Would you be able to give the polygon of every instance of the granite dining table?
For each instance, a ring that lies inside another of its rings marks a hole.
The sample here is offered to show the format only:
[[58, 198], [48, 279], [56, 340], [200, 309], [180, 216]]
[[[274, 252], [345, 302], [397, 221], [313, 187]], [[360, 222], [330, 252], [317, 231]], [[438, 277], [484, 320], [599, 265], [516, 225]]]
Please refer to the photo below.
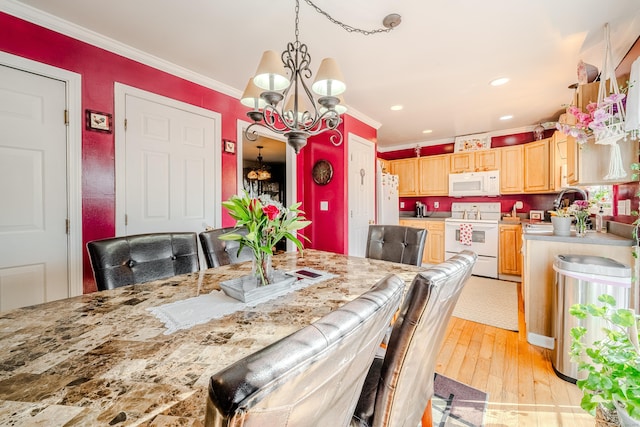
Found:
[[274, 257], [274, 268], [287, 271], [307, 267], [330, 273], [336, 276], [260, 304], [184, 329], [169, 333], [164, 324], [148, 309], [218, 291], [220, 282], [248, 275], [252, 263], [236, 264], [151, 282], [98, 292], [0, 313], [0, 425], [87, 426], [101, 425], [184, 426], [203, 426], [208, 383], [212, 374], [242, 358], [306, 326], [360, 295], [389, 273], [398, 274], [408, 284], [421, 268], [412, 266], [305, 249], [304, 254], [284, 253]]

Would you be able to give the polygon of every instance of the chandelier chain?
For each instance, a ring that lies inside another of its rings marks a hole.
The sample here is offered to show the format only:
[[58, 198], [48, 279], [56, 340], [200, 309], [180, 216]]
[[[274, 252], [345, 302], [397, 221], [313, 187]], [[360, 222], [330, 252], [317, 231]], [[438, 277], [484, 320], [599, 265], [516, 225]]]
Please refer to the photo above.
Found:
[[295, 15], [295, 36], [296, 44], [298, 44], [299, 38], [299, 0], [296, 0]]
[[[307, 4], [314, 8], [320, 14], [325, 16], [329, 21], [341, 27], [348, 32], [355, 32], [360, 33], [364, 35], [370, 35], [378, 33], [389, 32], [394, 28], [380, 28], [372, 30], [365, 30], [353, 27], [342, 22], [334, 18], [326, 12], [321, 9], [310, 0], [305, 0]], [[298, 0], [296, 0], [296, 40], [298, 35], [297, 31], [298, 7], [299, 9]]]

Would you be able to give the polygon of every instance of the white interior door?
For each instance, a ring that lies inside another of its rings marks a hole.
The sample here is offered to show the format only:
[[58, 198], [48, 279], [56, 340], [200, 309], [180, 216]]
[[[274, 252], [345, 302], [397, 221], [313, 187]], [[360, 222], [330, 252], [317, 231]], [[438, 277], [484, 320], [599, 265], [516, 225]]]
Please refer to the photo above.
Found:
[[124, 179], [125, 189], [125, 212], [124, 235], [171, 231], [202, 231], [208, 226], [216, 226], [215, 169], [214, 165], [217, 122], [213, 119], [175, 106], [129, 94], [125, 94], [126, 128]]
[[364, 257], [366, 250], [366, 244], [369, 224], [373, 224], [375, 220], [375, 145], [369, 141], [353, 134], [348, 134], [348, 154], [349, 158], [348, 169], [348, 188], [349, 218], [348, 229], [349, 240], [348, 244], [349, 250], [349, 255]]
[[67, 205], [67, 143], [64, 116], [66, 105], [66, 84], [62, 81], [0, 65], [0, 164], [0, 198], [2, 205], [0, 209], [0, 311], [70, 297], [68, 265]]

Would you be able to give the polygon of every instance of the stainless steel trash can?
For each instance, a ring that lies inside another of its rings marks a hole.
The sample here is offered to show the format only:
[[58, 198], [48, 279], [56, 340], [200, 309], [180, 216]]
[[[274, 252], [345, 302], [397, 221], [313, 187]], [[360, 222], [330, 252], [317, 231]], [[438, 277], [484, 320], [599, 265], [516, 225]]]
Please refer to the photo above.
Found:
[[603, 294], [608, 294], [614, 297], [618, 308], [628, 308], [631, 282], [631, 268], [614, 260], [608, 258], [586, 255], [557, 255], [553, 267], [556, 272], [556, 283], [553, 301], [552, 321], [555, 344], [552, 353], [552, 365], [557, 375], [564, 380], [575, 383], [577, 379], [582, 379], [586, 377], [586, 373], [577, 371], [577, 363], [572, 362], [569, 354], [571, 343], [570, 329], [580, 325], [589, 330], [583, 339], [587, 344], [603, 338], [602, 328], [605, 323], [600, 319], [589, 316], [584, 319], [579, 319], [569, 314], [570, 307], [577, 303], [585, 304], [594, 303], [599, 304], [598, 297]]

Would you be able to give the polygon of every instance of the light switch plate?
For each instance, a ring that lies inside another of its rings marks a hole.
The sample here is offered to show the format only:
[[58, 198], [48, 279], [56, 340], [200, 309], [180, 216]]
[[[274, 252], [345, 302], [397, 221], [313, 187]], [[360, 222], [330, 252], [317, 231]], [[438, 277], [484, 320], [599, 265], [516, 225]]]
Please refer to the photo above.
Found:
[[323, 211], [328, 211], [328, 201], [321, 201], [320, 204], [320, 210]]

